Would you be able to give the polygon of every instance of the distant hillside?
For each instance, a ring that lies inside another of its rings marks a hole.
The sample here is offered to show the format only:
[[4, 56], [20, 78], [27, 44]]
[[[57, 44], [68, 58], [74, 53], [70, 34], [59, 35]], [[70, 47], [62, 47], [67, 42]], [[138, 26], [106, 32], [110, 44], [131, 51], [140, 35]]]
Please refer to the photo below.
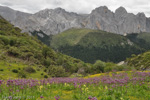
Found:
[[[147, 50], [141, 46], [143, 46], [144, 45], [139, 45], [139, 41], [142, 37], [143, 36], [139, 36], [139, 38], [132, 36], [124, 36], [107, 32], [98, 30], [83, 29], [79, 29], [73, 28], [56, 35], [54, 35], [51, 41], [51, 47], [58, 51], [71, 56], [82, 60], [86, 62], [94, 63], [95, 61], [99, 59], [103, 61], [107, 61], [118, 62], [124, 60], [128, 57], [129, 57], [133, 54], [138, 54], [143, 52]], [[132, 39], [133, 38], [135, 39]]]
[[135, 44], [146, 50], [150, 50], [150, 33], [142, 33], [138, 34], [134, 33], [133, 34], [129, 34], [126, 36], [129, 40], [130, 38], [130, 41], [134, 42]]
[[10, 77], [17, 77], [17, 75], [19, 75], [18, 77], [31, 77], [42, 78], [52, 76], [56, 76], [58, 77], [63, 76], [67, 76], [78, 71], [79, 68], [88, 66], [89, 65], [85, 63], [78, 59], [73, 58], [66, 55], [64, 55], [60, 53], [58, 53], [53, 50], [34, 37], [29, 35], [25, 33], [21, 33], [21, 31], [19, 28], [15, 27], [1, 17], [0, 18], [0, 78], [3, 77], [9, 76]]

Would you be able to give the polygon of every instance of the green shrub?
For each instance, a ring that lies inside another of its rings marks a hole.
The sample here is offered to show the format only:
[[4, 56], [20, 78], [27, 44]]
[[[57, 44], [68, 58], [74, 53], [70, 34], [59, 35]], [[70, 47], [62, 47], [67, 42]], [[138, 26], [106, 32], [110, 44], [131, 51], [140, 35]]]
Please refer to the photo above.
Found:
[[17, 73], [18, 73], [18, 70], [17, 69], [13, 69], [12, 72]]
[[21, 78], [26, 78], [27, 76], [26, 72], [23, 71], [25, 70], [21, 70], [20, 72], [19, 70], [18, 77]]
[[44, 75], [42, 72], [41, 75]]
[[113, 68], [110, 66], [108, 66], [104, 68], [104, 71], [107, 72], [111, 72]]
[[24, 70], [25, 71], [29, 73], [35, 73], [36, 71], [34, 68], [30, 67], [25, 67]]
[[5, 71], [2, 69], [0, 69], [0, 71]]
[[46, 75], [44, 75], [44, 78], [48, 78], [48, 76]]
[[2, 40], [5, 45], [8, 45], [10, 42], [8, 38], [3, 36], [1, 38], [0, 36], [0, 40]]
[[16, 40], [15, 39], [11, 39], [10, 42], [10, 46], [14, 46], [16, 44]]
[[50, 67], [50, 60], [51, 59], [48, 58], [44, 59], [43, 64], [48, 67], [49, 65]]
[[21, 70], [21, 68], [18, 68], [18, 70]]
[[10, 47], [7, 52], [8, 52], [9, 55], [17, 57], [19, 56], [20, 52], [17, 47]]
[[126, 67], [125, 65], [118, 65], [120, 66], [116, 66], [115, 69], [115, 70], [119, 71], [123, 71]]
[[105, 63], [100, 60], [97, 60], [94, 65], [93, 68], [94, 71], [98, 73], [100, 72], [104, 72], [104, 67], [106, 66]]
[[65, 69], [61, 66], [50, 66], [48, 70], [48, 75], [49, 75], [53, 77], [64, 77], [68, 74], [65, 73]]
[[47, 72], [47, 69], [44, 69], [44, 72]]

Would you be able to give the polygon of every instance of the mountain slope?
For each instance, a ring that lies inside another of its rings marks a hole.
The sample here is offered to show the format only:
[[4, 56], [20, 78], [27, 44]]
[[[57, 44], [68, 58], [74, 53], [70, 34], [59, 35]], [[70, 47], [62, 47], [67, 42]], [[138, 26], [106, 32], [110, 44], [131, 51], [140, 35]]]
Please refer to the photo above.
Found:
[[138, 54], [144, 51], [146, 49], [142, 48], [133, 42], [128, 39], [128, 38], [121, 35], [119, 35], [103, 31], [94, 30], [86, 29], [79, 29], [73, 28], [53, 36], [51, 42], [51, 47], [63, 53], [71, 56], [82, 60], [86, 62], [94, 63], [95, 61], [99, 59], [103, 61], [109, 61], [118, 62], [126, 59], [126, 57], [130, 57], [132, 53], [133, 54]]
[[150, 51], [149, 51], [147, 52], [146, 52], [142, 54], [135, 56], [137, 55], [132, 55], [132, 57], [127, 59], [126, 61], [129, 66], [134, 66], [136, 69], [141, 70], [150, 70]]
[[72, 73], [76, 73], [80, 67], [85, 67], [87, 64], [83, 62], [78, 59], [73, 58], [63, 54], [56, 52], [50, 48], [34, 37], [30, 36], [26, 33], [20, 33], [21, 31], [19, 28], [15, 27], [1, 17], [0, 18], [0, 68], [1, 69], [0, 71], [4, 71], [0, 74], [0, 76], [17, 76], [17, 72], [18, 73], [22, 74], [18, 76], [23, 77], [24, 77], [24, 73], [28, 72], [27, 73], [27, 75], [31, 75], [31, 78], [33, 75], [37, 75], [37, 78], [45, 76], [43, 74], [50, 76], [59, 76], [57, 77], [63, 76], [67, 76], [71, 74]]
[[0, 15], [1, 15], [9, 21], [16, 26], [17, 26], [23, 30], [24, 32], [28, 32], [33, 33], [34, 31], [39, 32], [43, 31], [42, 32], [47, 35], [53, 34], [57, 34], [64, 31], [69, 29], [73, 27], [78, 28], [85, 28], [103, 30], [109, 32], [120, 34], [136, 33], [145, 32], [150, 32], [150, 19], [146, 17], [144, 13], [139, 13], [136, 15], [127, 12], [125, 8], [121, 7], [119, 7], [114, 13], [105, 6], [99, 7], [95, 9], [89, 14], [84, 14], [86, 15], [81, 14], [77, 14], [72, 12], [68, 12], [61, 8], [52, 9], [48, 9], [42, 10], [34, 14], [29, 14], [16, 11], [6, 7], [2, 7], [1, 5], [0, 10]]

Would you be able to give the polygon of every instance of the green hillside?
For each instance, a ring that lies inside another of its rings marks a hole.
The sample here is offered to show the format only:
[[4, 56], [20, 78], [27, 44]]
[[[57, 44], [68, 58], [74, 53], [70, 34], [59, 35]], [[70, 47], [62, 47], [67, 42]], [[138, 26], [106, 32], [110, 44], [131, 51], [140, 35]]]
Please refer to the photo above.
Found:
[[147, 52], [146, 52], [136, 56], [137, 55], [132, 55], [132, 57], [127, 59], [126, 61], [129, 66], [132, 66], [139, 70], [147, 70], [145, 69], [150, 70], [150, 51], [149, 51]]
[[136, 69], [141, 70], [146, 70], [150, 69], [150, 50], [149, 52], [150, 48], [150, 33], [143, 33], [139, 34], [131, 34], [127, 36], [132, 41], [138, 45], [146, 50], [148, 50], [147, 52], [137, 55], [132, 55], [132, 57], [127, 59], [126, 62], [127, 62], [129, 66], [134, 66]]
[[150, 50], [150, 33], [142, 33], [138, 34], [134, 33], [133, 34], [129, 34], [126, 36], [129, 40], [130, 38], [130, 41], [134, 42], [135, 44], [146, 50]]
[[23, 77], [42, 78], [52, 77], [54, 76], [58, 77], [63, 76], [67, 76], [78, 71], [79, 68], [83, 67], [90, 66], [90, 64], [87, 64], [78, 59], [73, 58], [63, 54], [56, 52], [50, 48], [34, 37], [30, 36], [26, 33], [21, 33], [21, 31], [19, 28], [15, 27], [1, 17], [0, 18], [0, 78], [8, 78], [13, 77], [11, 78], [18, 77]]
[[73, 28], [59, 34], [52, 37], [51, 43], [51, 47], [58, 51], [71, 56], [82, 60], [86, 62], [93, 63], [97, 60], [99, 59], [103, 61], [107, 61], [118, 62], [126, 59], [126, 58], [131, 56], [131, 54], [137, 54], [141, 53], [146, 50], [142, 48], [135, 43], [128, 39], [128, 38], [121, 35], [111, 33], [103, 31], [98, 30], [82, 29], [77, 29]]

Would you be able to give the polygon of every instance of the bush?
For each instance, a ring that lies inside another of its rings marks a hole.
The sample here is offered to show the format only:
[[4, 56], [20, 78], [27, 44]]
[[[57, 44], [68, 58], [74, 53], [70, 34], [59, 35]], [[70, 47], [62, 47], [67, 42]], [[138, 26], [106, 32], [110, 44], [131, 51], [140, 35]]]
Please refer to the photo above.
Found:
[[106, 66], [105, 63], [100, 60], [97, 60], [94, 65], [93, 68], [93, 69], [96, 73], [103, 72], [104, 72], [104, 67]]
[[43, 75], [43, 73], [40, 74]]
[[65, 69], [61, 66], [50, 66], [50, 68], [48, 70], [48, 74], [53, 77], [64, 77], [68, 74], [65, 73]]
[[110, 66], [108, 66], [104, 68], [104, 71], [107, 72], [111, 72], [113, 68]]
[[45, 60], [44, 58], [43, 64], [46, 66], [50, 66], [50, 60], [51, 59], [47, 58]]
[[8, 52], [9, 55], [17, 57], [19, 56], [20, 52], [17, 47], [10, 47], [7, 52]]
[[24, 70], [25, 71], [29, 73], [35, 73], [36, 71], [34, 68], [30, 67], [25, 67]]
[[46, 75], [44, 75], [44, 78], [48, 78], [48, 76]]
[[27, 76], [26, 71], [25, 73], [22, 69], [18, 74], [18, 77], [21, 78], [26, 78]]
[[18, 68], [18, 70], [21, 70], [21, 68]]
[[18, 70], [17, 69], [13, 69], [12, 72], [17, 73], [18, 73]]
[[0, 69], [0, 71], [5, 71], [2, 69]]
[[118, 71], [122, 71], [127, 67], [123, 65], [119, 65], [121, 66], [117, 66], [114, 68]]
[[5, 45], [7, 45], [11, 42], [10, 41], [7, 37], [0, 37], [1, 41], [2, 40]]
[[44, 72], [47, 72], [47, 69], [44, 69]]

